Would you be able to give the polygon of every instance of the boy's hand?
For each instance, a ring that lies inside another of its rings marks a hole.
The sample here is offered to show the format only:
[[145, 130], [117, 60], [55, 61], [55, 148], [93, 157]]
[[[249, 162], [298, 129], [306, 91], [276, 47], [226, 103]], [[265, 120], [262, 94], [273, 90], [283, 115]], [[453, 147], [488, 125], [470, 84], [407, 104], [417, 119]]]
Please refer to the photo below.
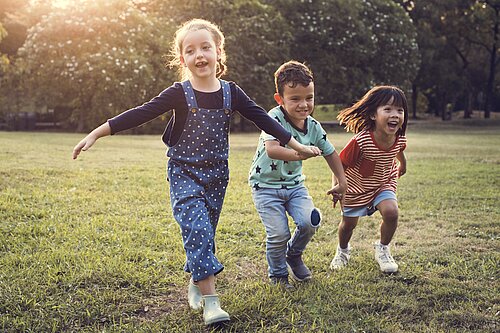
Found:
[[343, 207], [344, 198], [346, 190], [346, 189], [338, 184], [333, 187], [333, 188], [328, 191], [327, 190], [327, 195], [332, 195], [333, 206], [335, 209], [337, 202], [340, 202], [341, 210]]
[[85, 151], [89, 149], [95, 142], [98, 139], [93, 136], [89, 134], [76, 145], [73, 150], [72, 157], [74, 159], [76, 159], [82, 150]]
[[302, 145], [301, 150], [297, 152], [300, 158], [304, 160], [309, 158], [312, 157], [320, 156], [321, 155], [321, 151], [318, 147], [312, 146], [308, 146]]

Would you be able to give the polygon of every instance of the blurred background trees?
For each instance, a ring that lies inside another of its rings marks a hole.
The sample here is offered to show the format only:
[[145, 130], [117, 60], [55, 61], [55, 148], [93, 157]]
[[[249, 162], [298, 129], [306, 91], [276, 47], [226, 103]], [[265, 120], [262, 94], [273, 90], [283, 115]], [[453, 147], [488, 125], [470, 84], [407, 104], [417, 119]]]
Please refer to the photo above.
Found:
[[[64, 129], [72, 131], [87, 131], [120, 112], [147, 101], [177, 80], [177, 69], [165, 67], [174, 31], [184, 21], [194, 17], [202, 17], [217, 23], [225, 33], [228, 58], [228, 73], [226, 79], [235, 81], [253, 98], [266, 109], [273, 106], [273, 73], [282, 62], [293, 59], [308, 63], [315, 73], [317, 104], [349, 105], [371, 87], [378, 84], [396, 84], [406, 91], [411, 103], [413, 117], [428, 113], [446, 120], [452, 111], [463, 110], [465, 118], [470, 117], [473, 110], [483, 110], [486, 118], [499, 109], [500, 104], [497, 74], [500, 0], [451, 0], [443, 2], [424, 0], [335, 0], [325, 1], [303, 0], [216, 0], [212, 1], [130, 0], [0, 0], [0, 123], [18, 114], [35, 112], [41, 117], [48, 115]], [[245, 122], [235, 119], [240, 124], [232, 129], [244, 128]]]

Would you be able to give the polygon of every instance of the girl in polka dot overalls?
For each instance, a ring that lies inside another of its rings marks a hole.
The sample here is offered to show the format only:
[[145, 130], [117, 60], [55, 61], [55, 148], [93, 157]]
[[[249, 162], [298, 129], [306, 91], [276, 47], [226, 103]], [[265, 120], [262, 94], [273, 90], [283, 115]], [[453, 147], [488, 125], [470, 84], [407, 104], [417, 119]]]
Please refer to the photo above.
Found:
[[234, 109], [261, 129], [277, 138], [281, 142], [307, 158], [321, 153], [317, 147], [304, 146], [291, 137], [290, 133], [270, 117], [233, 82], [218, 79], [225, 71], [224, 36], [218, 27], [212, 23], [201, 19], [193, 19], [183, 24], [176, 32], [172, 50], [173, 58], [171, 64], [178, 65], [183, 82], [176, 82], [149, 102], [118, 115], [95, 129], [76, 145], [73, 152], [74, 160], [83, 151], [87, 150], [101, 137], [138, 126], [157, 117], [169, 110], [174, 110], [174, 114], [167, 126], [162, 139], [169, 148], [167, 154], [169, 158], [167, 171], [170, 184], [170, 198], [174, 217], [180, 226], [186, 257], [185, 271], [191, 274], [188, 290], [188, 304], [194, 309], [203, 308], [204, 322], [208, 325], [230, 320], [228, 313], [221, 309], [215, 286], [215, 275], [223, 271], [223, 266], [215, 256], [215, 243], [214, 238], [229, 178], [228, 161], [228, 138], [230, 119]]

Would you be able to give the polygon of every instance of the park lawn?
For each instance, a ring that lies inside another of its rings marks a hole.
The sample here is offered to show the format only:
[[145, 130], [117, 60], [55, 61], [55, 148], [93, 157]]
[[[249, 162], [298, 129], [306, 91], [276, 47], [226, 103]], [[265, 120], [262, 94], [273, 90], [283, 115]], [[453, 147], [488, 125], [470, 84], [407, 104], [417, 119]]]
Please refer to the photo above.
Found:
[[[265, 232], [254, 209], [246, 178], [257, 141], [257, 134], [232, 134], [230, 162], [231, 180], [217, 233], [218, 257], [225, 266], [217, 285], [223, 306], [233, 319], [223, 330], [229, 332], [491, 332], [500, 330], [499, 268], [500, 264], [500, 123], [484, 126], [476, 121], [472, 125], [410, 125], [408, 132], [408, 172], [399, 183], [400, 223], [393, 244], [393, 253], [400, 266], [400, 272], [393, 275], [382, 275], [373, 257], [372, 244], [378, 237], [379, 215], [361, 219], [351, 242], [353, 249], [350, 266], [338, 273], [327, 269], [335, 251], [340, 210], [334, 209], [325, 193], [330, 187], [330, 174], [322, 157], [304, 161], [306, 183], [316, 204], [323, 212], [322, 226], [303, 255], [314, 276], [311, 282], [297, 285], [297, 290], [289, 292], [268, 285], [266, 275]], [[203, 324], [201, 312], [190, 311], [186, 299], [187, 275], [182, 272], [184, 257], [178, 226], [171, 216], [165, 172], [166, 158], [160, 136], [118, 136], [103, 139], [76, 161], [71, 160], [71, 149], [84, 135], [73, 134], [0, 132], [0, 332], [210, 332]], [[339, 151], [352, 136], [336, 128], [328, 135]]]

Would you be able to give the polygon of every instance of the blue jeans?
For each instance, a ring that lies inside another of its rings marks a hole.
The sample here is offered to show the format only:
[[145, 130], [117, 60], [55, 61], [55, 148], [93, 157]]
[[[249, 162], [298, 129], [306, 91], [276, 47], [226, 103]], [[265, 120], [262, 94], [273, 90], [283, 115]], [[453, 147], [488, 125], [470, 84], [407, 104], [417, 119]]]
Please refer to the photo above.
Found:
[[[288, 275], [286, 263], [286, 256], [294, 256], [301, 255], [317, 229], [320, 225], [320, 213], [318, 209], [314, 207], [312, 199], [304, 185], [299, 186], [291, 189], [281, 189], [261, 188], [257, 190], [253, 189], [252, 194], [255, 206], [265, 227], [267, 237], [266, 240], [266, 256], [269, 267], [268, 269], [269, 277], [283, 277]], [[292, 237], [289, 229], [287, 213], [291, 216], [296, 226], [294, 233]]]

